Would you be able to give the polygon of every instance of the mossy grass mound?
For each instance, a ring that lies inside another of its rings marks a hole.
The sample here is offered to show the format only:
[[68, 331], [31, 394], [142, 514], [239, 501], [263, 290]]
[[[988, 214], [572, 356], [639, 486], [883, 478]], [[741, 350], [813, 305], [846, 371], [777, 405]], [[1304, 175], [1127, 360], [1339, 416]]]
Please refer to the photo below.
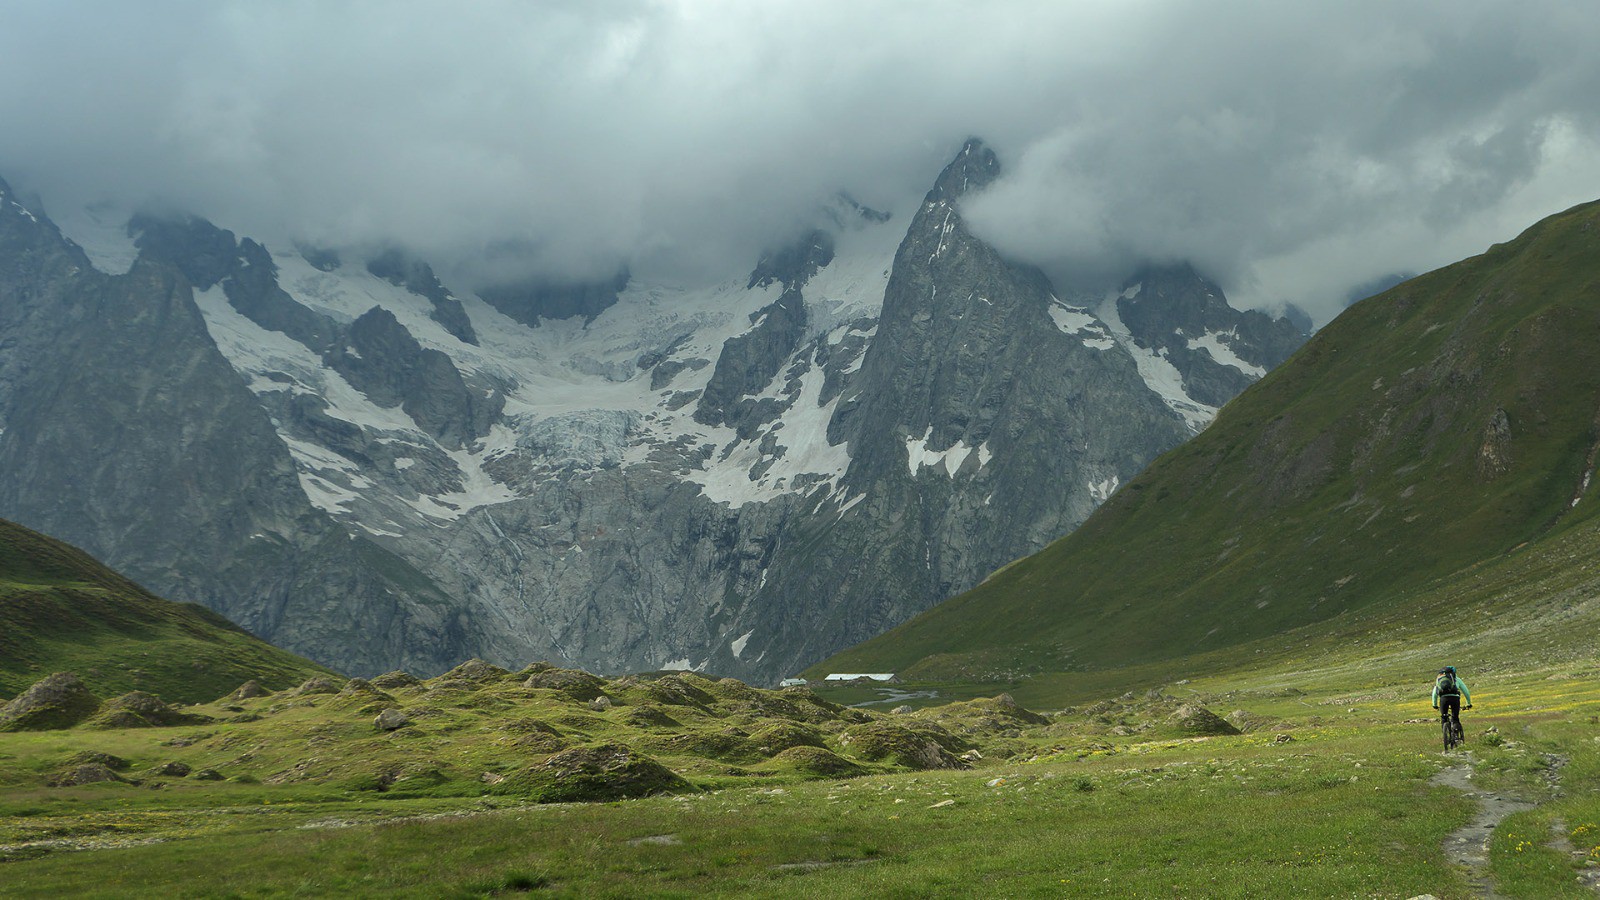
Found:
[[750, 742], [761, 752], [771, 756], [796, 747], [809, 747], [822, 748], [826, 746], [822, 733], [815, 728], [789, 721], [779, 721], [758, 729], [749, 736]]
[[463, 681], [471, 683], [490, 683], [508, 679], [511, 675], [511, 671], [474, 657], [458, 665], [439, 677], [437, 681]]
[[211, 723], [213, 719], [209, 716], [183, 712], [169, 705], [156, 696], [144, 692], [134, 691], [108, 700], [92, 718], [86, 722], [88, 727], [99, 729], [114, 729], [168, 727]]
[[691, 707], [705, 711], [717, 702], [717, 698], [705, 689], [714, 682], [698, 676], [674, 673], [652, 680], [640, 682], [630, 691], [630, 695], [639, 696], [653, 702], [668, 706]]
[[598, 745], [572, 748], [555, 754], [543, 762], [508, 777], [493, 788], [496, 793], [520, 796], [540, 802], [608, 801], [692, 790], [686, 781], [652, 758], [621, 744], [604, 743]]
[[354, 677], [328, 702], [329, 709], [345, 709], [352, 710], [365, 714], [375, 714], [385, 709], [394, 707], [398, 703], [392, 695], [379, 689], [364, 679]]
[[850, 778], [866, 774], [866, 769], [824, 747], [812, 746], [795, 746], [782, 751], [761, 766], [763, 770], [781, 773], [790, 772], [809, 778]]
[[89, 719], [100, 709], [100, 702], [74, 673], [65, 672], [53, 674], [31, 686], [22, 694], [0, 708], [0, 731], [34, 731], [67, 728]]
[[85, 763], [68, 767], [52, 774], [46, 783], [52, 787], [70, 787], [110, 782], [123, 783], [137, 783], [123, 777], [111, 768], [99, 763]]
[[421, 683], [419, 679], [403, 671], [396, 670], [375, 677], [370, 681], [373, 686], [382, 690], [396, 690], [416, 686]]
[[745, 763], [756, 761], [765, 757], [758, 746], [745, 734], [736, 729], [692, 730], [681, 733], [650, 738], [641, 744], [668, 756], [691, 756], [728, 762]]
[[633, 705], [623, 708], [618, 717], [624, 723], [635, 728], [681, 728], [683, 723], [672, 717], [666, 710], [656, 704], [647, 702]]
[[522, 683], [527, 688], [557, 691], [573, 700], [587, 703], [605, 693], [606, 682], [593, 674], [579, 670], [563, 669], [552, 667], [544, 667], [531, 672]]
[[911, 714], [912, 719], [936, 723], [953, 734], [969, 738], [980, 736], [1017, 737], [1025, 728], [1049, 724], [1050, 720], [1045, 716], [1022, 707], [1007, 693], [993, 698], [981, 698], [932, 707]]
[[91, 750], [85, 750], [75, 754], [66, 761], [69, 766], [75, 766], [93, 764], [102, 765], [115, 771], [123, 771], [128, 769], [131, 765], [129, 761], [119, 756], [101, 751]]
[[1190, 703], [1180, 706], [1166, 721], [1186, 734], [1198, 736], [1231, 735], [1240, 733], [1240, 729], [1215, 713], [1199, 704]]
[[935, 723], [910, 721], [902, 722], [875, 721], [850, 727], [838, 739], [854, 756], [869, 762], [885, 761], [913, 769], [960, 769], [968, 766], [956, 755], [970, 748], [969, 744]]
[[288, 694], [292, 697], [304, 697], [325, 694], [337, 694], [342, 688], [341, 683], [333, 678], [318, 676], [306, 680]]
[[239, 702], [268, 696], [271, 692], [255, 679], [250, 679], [235, 690], [222, 699], [226, 701]]

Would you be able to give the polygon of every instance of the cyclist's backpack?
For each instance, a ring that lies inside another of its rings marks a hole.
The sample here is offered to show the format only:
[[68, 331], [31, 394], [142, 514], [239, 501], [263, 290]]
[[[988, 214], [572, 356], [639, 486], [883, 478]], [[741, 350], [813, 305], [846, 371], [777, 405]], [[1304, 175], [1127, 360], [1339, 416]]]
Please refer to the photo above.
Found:
[[1439, 677], [1439, 693], [1443, 696], [1452, 696], [1459, 695], [1460, 691], [1455, 676], [1451, 673], [1445, 673]]

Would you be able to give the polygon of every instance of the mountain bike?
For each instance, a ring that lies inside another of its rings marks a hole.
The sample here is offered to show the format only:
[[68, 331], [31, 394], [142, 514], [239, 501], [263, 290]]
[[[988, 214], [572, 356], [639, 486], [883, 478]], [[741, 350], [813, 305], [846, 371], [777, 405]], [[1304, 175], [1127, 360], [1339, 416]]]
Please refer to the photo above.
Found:
[[[1444, 751], [1449, 751], [1458, 745], [1464, 742], [1464, 731], [1459, 721], [1459, 712], [1453, 717], [1447, 714], [1443, 714], [1441, 719]], [[1470, 709], [1470, 705], [1464, 708]]]
[[1461, 726], [1450, 718], [1446, 717], [1442, 719], [1443, 745], [1445, 751], [1449, 751], [1464, 741], [1464, 734]]

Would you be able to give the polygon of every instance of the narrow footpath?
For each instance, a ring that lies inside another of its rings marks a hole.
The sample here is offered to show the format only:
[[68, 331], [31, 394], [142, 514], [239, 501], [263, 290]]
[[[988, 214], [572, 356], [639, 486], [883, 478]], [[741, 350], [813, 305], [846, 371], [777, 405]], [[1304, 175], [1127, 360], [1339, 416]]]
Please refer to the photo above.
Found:
[[1465, 793], [1478, 802], [1478, 810], [1470, 822], [1447, 837], [1443, 848], [1447, 859], [1467, 871], [1470, 884], [1478, 896], [1492, 900], [1506, 900], [1496, 891], [1488, 869], [1489, 843], [1496, 827], [1507, 817], [1518, 812], [1532, 809], [1538, 804], [1496, 793], [1480, 791], [1472, 782], [1473, 769], [1470, 762], [1440, 771], [1430, 783], [1452, 787]]

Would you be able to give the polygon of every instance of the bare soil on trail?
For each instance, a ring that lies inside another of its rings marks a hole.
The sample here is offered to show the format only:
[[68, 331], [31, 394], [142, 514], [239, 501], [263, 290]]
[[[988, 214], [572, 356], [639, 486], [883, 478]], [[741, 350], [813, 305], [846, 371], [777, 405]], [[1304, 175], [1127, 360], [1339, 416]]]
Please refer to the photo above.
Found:
[[1496, 891], [1488, 870], [1489, 842], [1498, 824], [1512, 814], [1532, 809], [1538, 804], [1492, 792], [1482, 791], [1472, 782], [1473, 768], [1467, 763], [1443, 770], [1433, 777], [1430, 783], [1452, 787], [1463, 792], [1478, 802], [1478, 809], [1470, 822], [1447, 837], [1444, 846], [1445, 858], [1467, 870], [1470, 884], [1479, 897], [1494, 899], [1503, 897]]

